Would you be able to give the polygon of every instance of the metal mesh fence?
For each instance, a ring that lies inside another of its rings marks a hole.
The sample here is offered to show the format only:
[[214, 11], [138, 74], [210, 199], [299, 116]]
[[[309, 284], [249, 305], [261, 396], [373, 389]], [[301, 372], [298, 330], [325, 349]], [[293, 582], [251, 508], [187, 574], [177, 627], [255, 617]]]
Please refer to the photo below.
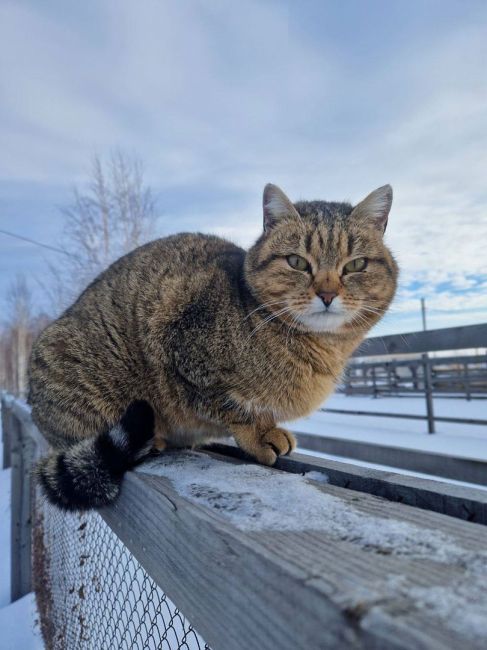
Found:
[[137, 649], [152, 650], [211, 650], [167, 596], [154, 582], [116, 535], [96, 512], [78, 514], [64, 513], [46, 503], [42, 497], [36, 496], [36, 519], [34, 531], [34, 581], [44, 638], [48, 649], [127, 650]]

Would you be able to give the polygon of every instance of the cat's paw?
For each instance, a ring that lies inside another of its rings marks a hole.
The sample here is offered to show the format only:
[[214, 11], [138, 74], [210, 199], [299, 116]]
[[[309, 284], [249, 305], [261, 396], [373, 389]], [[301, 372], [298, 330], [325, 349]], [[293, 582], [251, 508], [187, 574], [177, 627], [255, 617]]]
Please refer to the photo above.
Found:
[[284, 429], [278, 427], [274, 427], [261, 435], [258, 446], [254, 451], [254, 455], [259, 462], [266, 465], [273, 465], [279, 456], [291, 453], [296, 447], [296, 439], [291, 433]]

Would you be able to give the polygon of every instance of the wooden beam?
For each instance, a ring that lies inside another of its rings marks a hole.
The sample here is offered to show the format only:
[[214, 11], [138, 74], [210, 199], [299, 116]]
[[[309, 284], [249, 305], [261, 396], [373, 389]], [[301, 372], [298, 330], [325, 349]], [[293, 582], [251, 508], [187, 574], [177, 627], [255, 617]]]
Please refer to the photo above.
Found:
[[11, 550], [11, 598], [12, 602], [24, 596], [32, 590], [31, 566], [31, 533], [32, 519], [31, 515], [32, 479], [31, 475], [32, 471], [34, 446], [32, 441], [24, 430], [21, 421], [14, 417], [10, 417], [9, 432], [11, 463]]
[[2, 441], [3, 452], [2, 465], [3, 470], [11, 467], [11, 443], [10, 439], [11, 419], [11, 410], [9, 407], [10, 403], [5, 393], [1, 395], [1, 401]]
[[[223, 460], [217, 460], [203, 473], [184, 461], [188, 454], [171, 452], [161, 456], [161, 462], [127, 475], [118, 502], [100, 512], [105, 520], [153, 578], [214, 650], [271, 650], [353, 648], [447, 650], [483, 648], [484, 641], [450, 626], [448, 617], [429, 607], [418, 606], [415, 594], [437, 589], [458, 599], [458, 613], [468, 608], [457, 586], [470, 584], [469, 563], [482, 555], [487, 544], [487, 531], [485, 527], [327, 484], [311, 482], [324, 500], [332, 498], [333, 508], [343, 507], [343, 519], [335, 510], [333, 521], [325, 519], [317, 529], [302, 523], [300, 530], [289, 530], [290, 513], [282, 511], [282, 524], [252, 528], [252, 504], [258, 503], [258, 490], [262, 490], [262, 472], [268, 473], [269, 489], [278, 474], [282, 490], [288, 481], [288, 505], [294, 510], [294, 480], [289, 474], [257, 467], [259, 480], [256, 484], [247, 464], [242, 465], [244, 482], [238, 493], [228, 487], [223, 499], [205, 500], [204, 494], [218, 495], [217, 487], [212, 487], [212, 473]], [[164, 468], [173, 463], [183, 484], [195, 487], [193, 500], [182, 496], [164, 475]], [[370, 530], [397, 529], [400, 540], [410, 530], [405, 552], [400, 543], [384, 531], [384, 548], [378, 534], [375, 546], [361, 539], [362, 523], [366, 539]], [[423, 536], [435, 547], [447, 540], [452, 557], [444, 559], [424, 542]], [[241, 525], [234, 524], [232, 498], [241, 507]], [[347, 523], [358, 517], [359, 527], [347, 531]], [[301, 510], [314, 506], [310, 503], [299, 503]]]
[[298, 439], [298, 443], [301, 448], [322, 453], [383, 465], [460, 481], [482, 485], [487, 485], [487, 462], [480, 460], [460, 458], [452, 456], [419, 450], [410, 449], [355, 440], [321, 436], [300, 432], [295, 432]]
[[[364, 411], [352, 409], [340, 409], [323, 407], [323, 408], [318, 409], [320, 412], [340, 414], [344, 414], [369, 417], [398, 418], [402, 419], [421, 420], [423, 421], [428, 419], [427, 415], [410, 414], [379, 411]], [[435, 416], [435, 421], [439, 421], [460, 424], [468, 424], [485, 426], [487, 423], [487, 419], [462, 418], [439, 416]]]
[[[436, 511], [441, 507], [450, 514], [463, 504], [470, 504], [475, 515], [485, 519], [485, 496], [478, 490], [453, 486], [432, 486], [432, 482], [397, 476], [298, 456], [278, 460], [278, 470], [247, 463], [238, 458], [209, 458], [207, 453], [167, 452], [125, 476], [119, 500], [99, 512], [108, 525], [214, 650], [289, 650], [302, 647], [323, 650], [330, 648], [397, 650], [420, 648], [424, 650], [484, 650], [485, 640], [484, 628], [463, 623], [471, 608], [487, 610], [487, 593], [482, 574], [487, 528]], [[28, 409], [17, 406], [13, 420], [19, 425], [12, 440], [30, 440], [36, 449], [41, 445], [40, 434], [30, 421]], [[21, 454], [30, 470], [32, 455], [38, 452], [12, 445], [12, 464]], [[438, 593], [442, 593], [453, 608], [434, 608]], [[278, 485], [279, 493], [271, 503], [263, 497]], [[400, 489], [406, 500], [418, 499], [409, 505], [400, 502]], [[224, 468], [225, 484], [214, 478]], [[295, 474], [311, 471], [315, 474], [298, 479]], [[321, 481], [325, 473], [330, 483]], [[238, 477], [235, 485], [228, 477]]]
[[30, 409], [27, 405], [4, 394], [1, 399], [2, 413], [3, 439], [8, 445], [7, 461], [11, 466], [11, 602], [15, 601], [28, 593], [32, 590], [32, 568], [31, 564], [32, 542], [32, 508], [33, 486], [32, 470], [36, 459], [48, 450], [48, 444], [31, 420]]
[[[321, 458], [295, 452], [288, 456], [280, 457], [273, 468], [296, 474], [306, 474], [310, 472], [318, 472], [323, 474], [331, 485], [337, 486], [382, 497], [390, 501], [398, 502], [480, 524], [487, 525], [487, 491], [459, 485], [405, 475], [373, 468], [361, 467], [350, 463]], [[249, 458], [238, 446], [217, 444], [208, 447], [204, 452], [221, 457], [229, 457], [249, 462]]]
[[365, 340], [355, 353], [353, 357], [364, 357], [397, 354], [403, 354], [420, 353], [432, 351], [455, 350], [478, 348], [487, 348], [487, 324], [466, 326], [414, 332], [404, 334], [370, 338]]
[[252, 540], [212, 513], [181, 498], [171, 487], [168, 481], [156, 476], [130, 473], [125, 479], [122, 492], [115, 505], [101, 510], [100, 514], [155, 581], [167, 594], [213, 650], [247, 650], [254, 647], [263, 650], [336, 647], [337, 643], [350, 648], [365, 647], [335, 605], [307, 586], [303, 575], [296, 576], [277, 558], [272, 559], [270, 551], [257, 547]]

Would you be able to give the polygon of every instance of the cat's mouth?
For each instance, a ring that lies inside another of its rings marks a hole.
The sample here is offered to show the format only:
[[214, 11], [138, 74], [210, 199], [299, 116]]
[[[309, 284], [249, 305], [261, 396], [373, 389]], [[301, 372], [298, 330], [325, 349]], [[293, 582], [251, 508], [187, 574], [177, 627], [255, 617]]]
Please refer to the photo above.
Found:
[[301, 313], [298, 318], [301, 324], [308, 328], [311, 331], [336, 331], [343, 325], [350, 320], [350, 316], [346, 312], [328, 309], [322, 308], [324, 309]]
[[335, 310], [331, 308], [326, 308], [312, 312], [309, 314], [313, 316], [318, 315], [324, 316], [327, 315], [344, 315], [344, 312], [342, 311]]

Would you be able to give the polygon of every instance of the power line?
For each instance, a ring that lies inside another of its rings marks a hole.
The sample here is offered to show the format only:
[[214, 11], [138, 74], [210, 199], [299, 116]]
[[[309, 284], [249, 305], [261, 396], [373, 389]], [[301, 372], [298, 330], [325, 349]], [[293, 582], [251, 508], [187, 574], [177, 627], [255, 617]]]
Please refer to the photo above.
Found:
[[27, 237], [22, 236], [2, 229], [0, 229], [0, 233], [16, 238], [47, 249], [70, 256], [70, 253], [62, 249], [51, 246], [47, 244], [42, 243]]

